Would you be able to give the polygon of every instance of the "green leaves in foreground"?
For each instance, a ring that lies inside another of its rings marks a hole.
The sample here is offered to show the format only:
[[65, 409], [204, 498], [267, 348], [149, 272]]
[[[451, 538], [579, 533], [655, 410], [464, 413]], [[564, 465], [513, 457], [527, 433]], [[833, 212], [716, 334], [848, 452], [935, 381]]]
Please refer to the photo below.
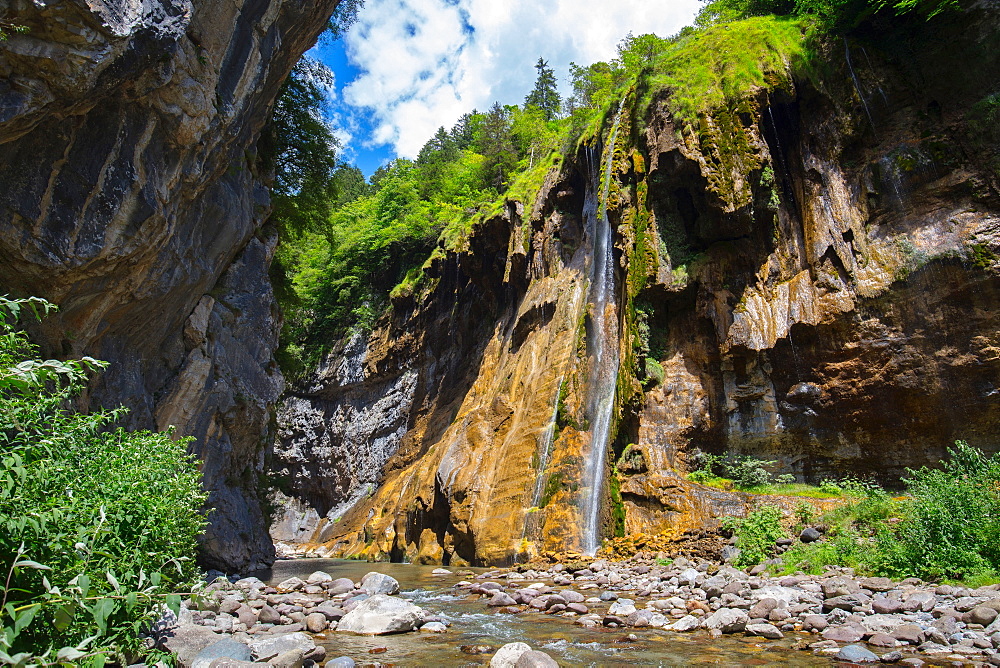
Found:
[[44, 361], [33, 359], [38, 351], [15, 326], [19, 315], [46, 313], [53, 306], [40, 300], [12, 300], [0, 297], [0, 624], [0, 663], [26, 665], [127, 662], [140, 652], [139, 636], [170, 592], [187, 587], [197, 573], [192, 559], [205, 521], [199, 512], [204, 499], [197, 467], [184, 450], [184, 441], [173, 442], [167, 434], [128, 431], [112, 426], [120, 411], [81, 414], [70, 409], [72, 398], [91, 372], [105, 366], [96, 360]]

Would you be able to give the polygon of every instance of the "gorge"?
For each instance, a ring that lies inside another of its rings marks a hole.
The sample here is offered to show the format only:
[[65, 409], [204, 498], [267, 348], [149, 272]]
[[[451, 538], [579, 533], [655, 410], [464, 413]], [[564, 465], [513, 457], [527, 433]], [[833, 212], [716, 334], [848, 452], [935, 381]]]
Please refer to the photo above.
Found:
[[[49, 357], [92, 356], [112, 363], [84, 394], [82, 406], [128, 406], [127, 424], [192, 436], [213, 511], [202, 549], [205, 566], [244, 573], [273, 563], [275, 540], [291, 553], [462, 566], [510, 565], [549, 551], [596, 553], [603, 538], [640, 532], [679, 537], [748, 511], [749, 495], [701, 486], [687, 479], [695, 452], [750, 454], [777, 461], [779, 471], [813, 484], [848, 472], [893, 484], [910, 468], [936, 463], [956, 439], [995, 453], [1000, 399], [1000, 330], [997, 313], [1000, 204], [996, 115], [1000, 46], [996, 3], [974, 2], [960, 12], [884, 25], [840, 39], [817, 36], [812, 61], [802, 53], [805, 26], [761, 17], [709, 28], [702, 37], [725, 51], [728, 31], [757, 39], [763, 55], [753, 85], [729, 90], [726, 64], [690, 110], [677, 81], [661, 86], [648, 70], [599, 111], [597, 122], [533, 169], [537, 183], [468, 214], [468, 231], [434, 249], [412, 289], [395, 292], [373, 326], [329, 343], [319, 366], [286, 384], [275, 357], [282, 320], [268, 272], [279, 236], [270, 215], [269, 178], [257, 148], [282, 80], [325, 25], [338, 3], [273, 0], [121, 2], [9, 4], [26, 33], [9, 34], [0, 54], [0, 181], [0, 293], [43, 296], [62, 308], [33, 332]], [[264, 498], [273, 484], [274, 524]]]

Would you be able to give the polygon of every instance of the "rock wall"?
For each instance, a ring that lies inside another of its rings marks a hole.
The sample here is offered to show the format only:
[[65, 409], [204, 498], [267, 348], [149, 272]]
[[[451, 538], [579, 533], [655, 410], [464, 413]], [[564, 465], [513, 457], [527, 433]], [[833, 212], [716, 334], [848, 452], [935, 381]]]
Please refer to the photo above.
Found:
[[[742, 513], [754, 500], [697, 486], [683, 478], [693, 449], [748, 453], [779, 461], [779, 469], [811, 483], [846, 474], [871, 475], [891, 484], [909, 467], [935, 463], [956, 438], [996, 451], [1000, 372], [997, 308], [1000, 285], [1000, 202], [995, 140], [986, 147], [973, 119], [984, 100], [1000, 89], [1000, 38], [996, 10], [982, 8], [931, 23], [898, 22], [891, 33], [828, 44], [823, 72], [747, 93], [737, 108], [721, 108], [700, 118], [696, 130], [675, 121], [665, 96], [640, 109], [641, 90], [628, 94], [615, 146], [594, 146], [614, 161], [607, 208], [615, 228], [623, 331], [614, 436], [605, 478], [605, 535], [642, 531], [674, 534], [711, 525], [720, 508]], [[349, 485], [340, 470], [325, 480], [316, 465], [286, 489], [297, 505], [284, 537], [312, 554], [457, 564], [507, 563], [546, 549], [578, 549], [584, 454], [590, 446], [585, 401], [588, 374], [586, 293], [593, 243], [582, 214], [587, 191], [596, 187], [589, 164], [600, 163], [585, 147], [550, 175], [534, 203], [510, 202], [506, 211], [475, 228], [468, 249], [435, 259], [421, 293], [396, 303], [368, 340], [361, 373], [344, 382], [326, 373], [282, 408], [282, 470], [302, 469], [304, 433], [323, 432], [322, 462], [348, 461], [369, 442], [382, 415], [383, 431], [402, 438], [382, 446]], [[351, 496], [361, 483], [380, 485], [371, 498]], [[406, 377], [416, 378], [412, 390], [395, 391]]]
[[258, 494], [266, 447], [272, 438], [271, 411], [284, 383], [272, 356], [280, 323], [267, 273], [276, 238], [264, 228], [270, 200], [254, 149], [280, 85], [297, 58], [314, 42], [338, 0], [302, 3], [279, 0], [114, 0], [98, 3], [13, 1], [5, 4], [5, 21], [29, 28], [0, 43], [0, 241], [0, 292], [42, 296], [61, 306], [38, 333], [49, 355], [90, 355], [113, 363], [85, 397], [93, 405], [129, 407], [128, 423], [134, 427], [176, 428], [176, 435], [193, 436], [192, 450], [200, 456], [213, 510], [204, 549], [206, 565], [232, 570], [258, 569], [274, 560]]

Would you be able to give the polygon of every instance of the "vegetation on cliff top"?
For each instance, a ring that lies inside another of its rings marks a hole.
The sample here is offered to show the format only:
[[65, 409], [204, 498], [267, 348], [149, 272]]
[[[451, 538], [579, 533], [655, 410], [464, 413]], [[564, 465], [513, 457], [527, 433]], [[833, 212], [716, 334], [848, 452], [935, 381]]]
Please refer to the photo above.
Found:
[[206, 524], [200, 509], [204, 499], [197, 464], [185, 453], [185, 440], [173, 441], [166, 433], [130, 432], [113, 426], [121, 411], [76, 412], [69, 407], [91, 373], [106, 365], [90, 358], [67, 362], [37, 359], [38, 350], [16, 326], [21, 316], [46, 312], [54, 307], [40, 299], [9, 300], [0, 296], [0, 465], [0, 662], [16, 665], [130, 663], [144, 651], [139, 636], [165, 605], [176, 609], [181, 599], [171, 594], [188, 586], [197, 575], [194, 559], [198, 537]]

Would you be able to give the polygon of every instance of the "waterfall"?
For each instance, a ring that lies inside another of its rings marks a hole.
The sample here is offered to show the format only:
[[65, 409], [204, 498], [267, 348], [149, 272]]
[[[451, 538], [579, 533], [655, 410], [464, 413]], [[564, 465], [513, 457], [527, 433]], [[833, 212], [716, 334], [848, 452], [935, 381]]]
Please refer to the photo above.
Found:
[[606, 453], [609, 443], [620, 360], [619, 343], [619, 329], [611, 226], [607, 214], [607, 199], [609, 192], [615, 145], [624, 99], [617, 111], [608, 143], [602, 178], [601, 172], [592, 169], [594, 186], [588, 190], [584, 213], [589, 229], [593, 230], [593, 260], [591, 265], [590, 304], [592, 311], [587, 336], [588, 357], [590, 364], [587, 393], [587, 406], [591, 437], [584, 474], [582, 508], [583, 513], [582, 548], [587, 555], [595, 554], [600, 544], [600, 514]]
[[551, 447], [554, 439], [561, 393], [564, 376], [558, 380], [556, 387], [556, 394], [553, 403], [553, 409], [550, 420], [543, 435], [541, 454], [537, 471], [535, 488], [532, 499], [532, 507], [538, 507], [542, 497], [545, 479], [544, 473], [547, 469], [551, 453]]

